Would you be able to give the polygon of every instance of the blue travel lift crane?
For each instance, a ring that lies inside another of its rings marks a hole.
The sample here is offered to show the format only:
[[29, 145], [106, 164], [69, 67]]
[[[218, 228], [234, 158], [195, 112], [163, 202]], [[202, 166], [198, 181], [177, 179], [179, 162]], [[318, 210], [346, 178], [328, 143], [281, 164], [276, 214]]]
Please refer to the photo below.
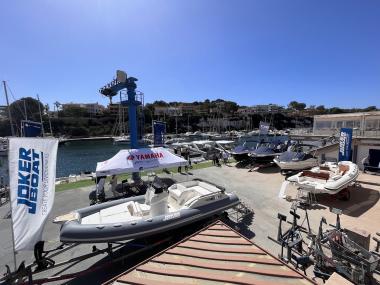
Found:
[[[120, 104], [128, 107], [129, 127], [130, 133], [130, 148], [135, 149], [139, 148], [138, 140], [137, 107], [143, 103], [137, 99], [137, 95], [136, 90], [137, 86], [136, 82], [138, 79], [134, 77], [128, 77], [125, 71], [117, 70], [116, 74], [116, 78], [109, 83], [99, 89], [99, 92], [103, 95], [111, 99], [114, 95], [115, 96], [121, 91], [125, 89], [127, 90], [127, 96], [122, 96]], [[140, 180], [139, 173], [133, 173], [133, 180]]]

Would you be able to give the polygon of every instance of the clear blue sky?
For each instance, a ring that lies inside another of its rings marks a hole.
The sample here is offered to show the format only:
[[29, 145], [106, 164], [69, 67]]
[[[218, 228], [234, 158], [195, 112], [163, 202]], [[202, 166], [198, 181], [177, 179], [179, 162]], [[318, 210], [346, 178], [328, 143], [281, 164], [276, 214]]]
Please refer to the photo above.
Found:
[[[113, 78], [116, 69], [125, 69], [128, 74], [138, 78], [139, 89], [145, 93], [146, 103], [156, 100], [175, 101], [188, 101], [223, 98], [247, 105], [274, 103], [285, 105], [292, 100], [318, 105], [348, 107], [380, 106], [380, 0], [374, 0], [260, 0], [185, 0], [150, 1], [104, 0], [2, 0], [0, 4], [0, 80], [7, 80], [16, 97], [33, 96], [38, 92], [44, 102], [108, 102], [96, 91]], [[1, 104], [5, 101], [1, 90]]]

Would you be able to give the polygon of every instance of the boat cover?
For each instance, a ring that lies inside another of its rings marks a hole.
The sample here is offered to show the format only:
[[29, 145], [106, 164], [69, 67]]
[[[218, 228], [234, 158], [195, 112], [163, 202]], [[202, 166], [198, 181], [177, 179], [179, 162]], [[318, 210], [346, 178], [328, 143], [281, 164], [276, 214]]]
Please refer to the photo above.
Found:
[[126, 149], [120, 151], [113, 157], [105, 161], [97, 163], [96, 171], [96, 175], [99, 176], [115, 175], [119, 174], [137, 172], [147, 170], [185, 166], [189, 163], [187, 160], [172, 153], [168, 150], [161, 147], [156, 148]]

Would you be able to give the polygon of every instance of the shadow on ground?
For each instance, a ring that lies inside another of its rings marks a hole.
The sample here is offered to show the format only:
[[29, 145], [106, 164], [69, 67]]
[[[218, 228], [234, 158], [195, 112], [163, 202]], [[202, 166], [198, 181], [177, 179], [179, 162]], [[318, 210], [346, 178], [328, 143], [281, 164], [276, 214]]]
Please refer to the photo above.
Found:
[[250, 227], [253, 223], [254, 219], [254, 214], [255, 213], [251, 212], [250, 213], [246, 215], [241, 219], [237, 222], [227, 217], [222, 221], [232, 228], [237, 231], [245, 237], [249, 239], [251, 239], [255, 237], [255, 233], [250, 229]]
[[380, 192], [377, 191], [370, 188], [362, 187], [354, 188], [350, 190], [351, 192], [351, 197], [349, 201], [338, 200], [335, 196], [331, 195], [318, 195], [317, 199], [319, 204], [329, 207], [337, 208], [342, 210], [344, 214], [353, 217], [359, 217], [373, 207], [378, 201], [380, 197]]

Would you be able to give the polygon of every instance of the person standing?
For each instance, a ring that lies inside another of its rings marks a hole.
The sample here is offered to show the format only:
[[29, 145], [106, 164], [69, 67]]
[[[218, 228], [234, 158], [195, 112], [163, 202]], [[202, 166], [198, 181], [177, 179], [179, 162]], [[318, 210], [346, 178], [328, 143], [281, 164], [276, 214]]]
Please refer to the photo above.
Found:
[[104, 202], [105, 200], [105, 191], [104, 187], [106, 179], [106, 176], [100, 176], [96, 178], [96, 196], [97, 202]]
[[118, 196], [118, 193], [116, 192], [117, 184], [117, 179], [116, 175], [112, 175], [110, 183], [111, 187], [111, 192], [113, 193], [114, 197]]
[[223, 161], [225, 165], [227, 165], [229, 156], [230, 155], [226, 152], [228, 151], [224, 151], [222, 154], [223, 158]]
[[[186, 148], [184, 152], [184, 156], [183, 154], [184, 159], [188, 161], [189, 163], [189, 150]], [[185, 171], [187, 172], [189, 167], [188, 166], [187, 164], [185, 167]]]

